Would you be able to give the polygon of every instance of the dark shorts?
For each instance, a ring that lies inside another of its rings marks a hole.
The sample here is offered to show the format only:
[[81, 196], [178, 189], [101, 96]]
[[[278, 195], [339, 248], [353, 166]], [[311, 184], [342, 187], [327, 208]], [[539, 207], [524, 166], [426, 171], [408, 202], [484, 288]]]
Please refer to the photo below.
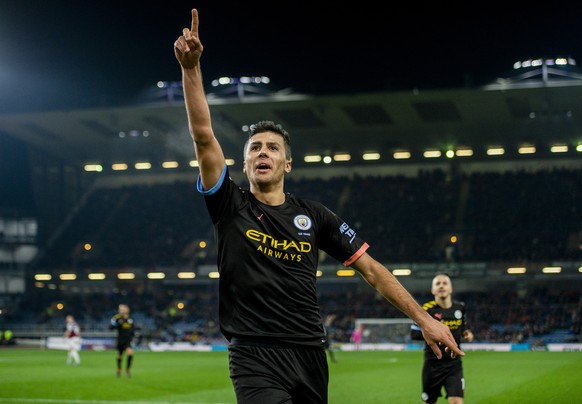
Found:
[[310, 404], [326, 404], [328, 400], [328, 364], [325, 350], [320, 347], [289, 347], [246, 345], [232, 342], [229, 346], [229, 366], [230, 374], [238, 404], [254, 404], [258, 403], [271, 404], [293, 403]]
[[464, 389], [465, 385], [461, 360], [445, 362], [441, 362], [441, 360], [428, 360], [424, 362], [422, 373], [422, 389], [423, 387], [422, 398], [424, 402], [431, 403], [436, 403], [441, 394], [443, 386], [446, 393], [446, 398], [451, 397], [464, 397]]
[[123, 354], [128, 348], [132, 348], [131, 341], [118, 341], [117, 344], [117, 350], [119, 354]]

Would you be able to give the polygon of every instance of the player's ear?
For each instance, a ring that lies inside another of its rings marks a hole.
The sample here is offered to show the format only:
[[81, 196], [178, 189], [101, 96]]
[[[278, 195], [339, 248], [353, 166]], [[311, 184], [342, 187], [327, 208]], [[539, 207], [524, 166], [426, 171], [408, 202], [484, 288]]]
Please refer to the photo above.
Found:
[[286, 160], [285, 167], [285, 172], [287, 173], [291, 172], [292, 168], [292, 164], [291, 160]]

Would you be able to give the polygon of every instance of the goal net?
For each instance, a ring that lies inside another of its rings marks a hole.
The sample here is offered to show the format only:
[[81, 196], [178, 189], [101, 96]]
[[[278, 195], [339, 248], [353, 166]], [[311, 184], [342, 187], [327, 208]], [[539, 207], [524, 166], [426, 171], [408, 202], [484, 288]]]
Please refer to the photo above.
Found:
[[410, 328], [413, 322], [410, 318], [359, 318], [355, 320], [355, 327], [361, 326], [362, 330], [362, 344], [381, 344], [385, 343], [402, 344], [411, 342], [410, 333]]

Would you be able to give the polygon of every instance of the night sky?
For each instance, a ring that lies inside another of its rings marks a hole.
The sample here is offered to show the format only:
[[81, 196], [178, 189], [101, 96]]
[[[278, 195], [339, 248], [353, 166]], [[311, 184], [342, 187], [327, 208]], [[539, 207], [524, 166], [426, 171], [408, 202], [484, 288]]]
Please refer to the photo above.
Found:
[[[190, 2], [170, 0], [159, 2], [118, 0], [114, 1], [54, 1], [0, 0], [0, 114], [125, 105], [133, 103], [159, 80], [180, 81], [180, 70], [173, 53], [173, 44], [184, 26], [190, 26], [190, 9], [195, 7], [199, 9], [201, 38], [205, 49], [201, 63], [206, 82], [222, 76], [269, 76], [273, 90], [287, 89], [315, 95], [346, 94], [356, 92], [456, 88], [490, 83], [498, 77], [509, 77], [514, 61], [543, 57], [570, 57], [582, 64], [582, 15], [577, 4], [556, 3], [561, 8], [553, 8], [551, 3], [535, 7], [529, 3], [466, 2], [465, 8], [441, 2], [419, 3], [356, 1], [352, 7], [340, 7], [339, 2], [271, 2], [201, 0]], [[0, 133], [0, 207], [31, 199], [26, 146]]]
[[190, 8], [198, 8], [201, 20], [200, 33], [205, 49], [202, 62], [206, 81], [222, 76], [264, 75], [270, 77], [274, 89], [289, 89], [314, 94], [326, 94], [394, 90], [452, 88], [489, 83], [498, 77], [510, 75], [514, 61], [543, 57], [569, 56], [582, 63], [582, 18], [578, 8], [561, 3], [559, 10], [547, 6], [534, 8], [531, 3], [522, 3], [521, 9], [509, 3], [479, 2], [467, 9], [437, 2], [397, 4], [393, 2], [358, 1], [351, 7], [340, 7], [338, 2], [323, 2], [177, 1], [150, 2], [124, 1], [50, 1], [0, 0], [0, 112], [30, 111], [99, 106], [104, 107], [133, 102], [141, 93], [159, 80], [176, 81], [180, 79], [179, 67], [173, 55], [173, 43], [184, 26], [190, 25]]

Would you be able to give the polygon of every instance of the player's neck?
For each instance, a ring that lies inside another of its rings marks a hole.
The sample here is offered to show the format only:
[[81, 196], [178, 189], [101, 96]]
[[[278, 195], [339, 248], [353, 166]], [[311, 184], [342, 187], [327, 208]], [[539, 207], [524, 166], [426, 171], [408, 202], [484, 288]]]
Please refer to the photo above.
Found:
[[282, 187], [270, 189], [269, 188], [265, 189], [258, 187], [252, 187], [251, 192], [256, 199], [264, 204], [272, 206], [277, 206], [282, 205], [285, 201], [285, 194]]
[[284, 178], [282, 177], [276, 180], [260, 182], [254, 181], [249, 181], [250, 191], [257, 200], [267, 205], [274, 206], [282, 205], [285, 201], [284, 182]]
[[448, 308], [452, 307], [453, 301], [452, 303], [452, 298], [450, 295], [444, 298], [439, 297], [435, 297], [435, 300], [440, 307], [444, 308]]

